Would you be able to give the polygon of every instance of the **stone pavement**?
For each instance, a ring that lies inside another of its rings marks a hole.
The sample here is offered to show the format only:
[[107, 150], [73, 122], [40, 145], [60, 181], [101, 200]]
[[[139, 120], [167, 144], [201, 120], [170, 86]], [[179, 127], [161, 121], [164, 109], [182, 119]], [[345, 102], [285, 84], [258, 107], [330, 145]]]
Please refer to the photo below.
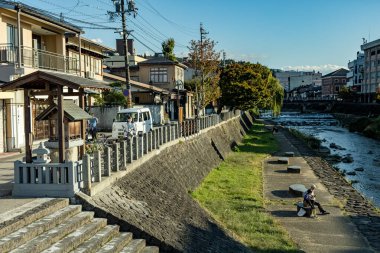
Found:
[[[266, 208], [284, 227], [289, 233], [291, 237], [299, 246], [304, 252], [376, 252], [369, 245], [366, 238], [362, 235], [350, 218], [338, 206], [339, 201], [332, 195], [317, 176], [297, 149], [284, 134], [284, 130], [281, 130], [273, 136], [280, 142], [280, 151], [267, 159], [264, 164], [264, 195], [267, 201]], [[307, 188], [312, 184], [317, 185], [317, 200], [332, 214], [326, 215], [320, 215], [315, 218], [299, 217], [297, 216], [295, 203], [302, 201], [302, 197], [294, 197], [287, 192], [290, 185], [296, 183], [304, 184]], [[287, 173], [287, 164], [277, 164], [278, 158], [288, 151], [295, 152], [295, 156], [289, 158], [289, 165], [297, 165], [301, 167], [301, 174]]]
[[6, 153], [0, 154], [0, 215], [6, 212], [17, 208], [36, 199], [31, 198], [13, 198], [11, 197], [13, 177], [14, 177], [13, 162], [17, 160], [22, 160], [25, 154], [14, 152], [12, 153]]

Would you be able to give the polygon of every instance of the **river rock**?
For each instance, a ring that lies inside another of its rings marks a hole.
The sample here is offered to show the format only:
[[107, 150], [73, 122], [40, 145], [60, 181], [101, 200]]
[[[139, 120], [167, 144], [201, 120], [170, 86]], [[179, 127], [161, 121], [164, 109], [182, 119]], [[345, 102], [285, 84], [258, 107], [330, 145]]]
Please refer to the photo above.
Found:
[[324, 154], [330, 154], [331, 150], [330, 152], [330, 149], [324, 146], [321, 146], [318, 151], [319, 153]]
[[325, 158], [325, 160], [329, 161], [330, 162], [334, 162], [336, 163], [342, 161], [342, 157], [336, 154], [332, 155], [330, 155]]
[[354, 160], [352, 156], [346, 156], [342, 158], [342, 162], [345, 163], [352, 163]]
[[348, 175], [355, 176], [356, 174], [356, 172], [355, 171], [351, 171], [346, 173]]
[[331, 148], [340, 150], [344, 150], [346, 149], [334, 143], [332, 143], [328, 146]]
[[356, 171], [364, 171], [364, 168], [363, 167], [359, 167], [354, 169]]

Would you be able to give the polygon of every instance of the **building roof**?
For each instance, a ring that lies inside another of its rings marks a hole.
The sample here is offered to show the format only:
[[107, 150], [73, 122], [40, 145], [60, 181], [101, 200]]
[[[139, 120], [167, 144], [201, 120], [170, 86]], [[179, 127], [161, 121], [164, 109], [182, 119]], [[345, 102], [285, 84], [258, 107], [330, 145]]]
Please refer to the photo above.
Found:
[[366, 50], [380, 45], [380, 39], [378, 39], [364, 44], [362, 46], [361, 44], [361, 49], [364, 50]]
[[[73, 100], [63, 100], [63, 103], [64, 117], [68, 118], [70, 121], [74, 121], [91, 119], [92, 117], [91, 115], [86, 112], [72, 101]], [[38, 121], [43, 120], [47, 120], [50, 116], [58, 112], [58, 106], [57, 102], [55, 102], [52, 104], [35, 118]]]
[[44, 89], [44, 83], [49, 83], [71, 88], [78, 90], [80, 88], [103, 89], [111, 89], [107, 82], [103, 81], [93, 80], [77, 76], [59, 72], [45, 71], [40, 70], [21, 77], [13, 81], [7, 83], [0, 86], [1, 91], [5, 91], [25, 89], [25, 88], [32, 89]]
[[175, 65], [181, 67], [185, 69], [187, 68], [187, 66], [181, 63], [167, 59], [168, 58], [163, 57], [159, 56], [161, 57], [154, 57], [142, 62], [139, 62], [138, 65]]
[[4, 0], [0, 0], [0, 8], [16, 10], [20, 9], [22, 13], [25, 13], [35, 17], [55, 24], [76, 32], [84, 33], [84, 31], [79, 27], [73, 24], [60, 19], [54, 16], [50, 13], [41, 9], [36, 8], [25, 4], [20, 2], [8, 1]]
[[[139, 82], [133, 80], [129, 80], [131, 85], [137, 87], [135, 88], [140, 88], [148, 90], [150, 90], [162, 93], [169, 94], [170, 92], [171, 91], [161, 88], [157, 87], [152, 85]], [[103, 75], [103, 77], [108, 79], [120, 82], [126, 82], [125, 77], [122, 77], [104, 72]]]
[[349, 70], [342, 68], [339, 69], [323, 76], [322, 77], [322, 78], [335, 77], [346, 77], [346, 75], [349, 71]]

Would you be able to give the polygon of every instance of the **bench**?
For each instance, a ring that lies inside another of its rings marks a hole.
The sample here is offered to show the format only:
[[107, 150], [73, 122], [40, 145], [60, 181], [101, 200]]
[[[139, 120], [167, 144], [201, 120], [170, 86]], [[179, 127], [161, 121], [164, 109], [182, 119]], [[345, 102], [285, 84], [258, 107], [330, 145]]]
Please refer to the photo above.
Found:
[[300, 184], [293, 184], [289, 186], [289, 193], [294, 196], [299, 197], [303, 197], [304, 193], [308, 190], [307, 189], [304, 185]]
[[294, 152], [286, 152], [283, 154], [287, 157], [294, 157]]
[[301, 167], [300, 166], [292, 165], [293, 166], [288, 166], [287, 168], [287, 172], [290, 173], [295, 173], [299, 174], [301, 170]]
[[285, 157], [279, 157], [277, 161], [279, 164], [289, 164], [289, 158]]
[[313, 210], [310, 206], [306, 207], [305, 208], [303, 202], [299, 202], [296, 204], [297, 210], [297, 215], [298, 213], [299, 212], [301, 208], [305, 210], [306, 213], [302, 216], [310, 217], [312, 215], [313, 211]]

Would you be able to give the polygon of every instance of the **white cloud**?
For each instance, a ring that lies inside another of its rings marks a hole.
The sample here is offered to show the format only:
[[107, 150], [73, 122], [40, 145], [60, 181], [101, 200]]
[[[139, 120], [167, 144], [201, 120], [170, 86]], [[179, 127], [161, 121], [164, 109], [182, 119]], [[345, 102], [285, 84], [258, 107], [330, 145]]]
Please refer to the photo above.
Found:
[[96, 39], [91, 39], [92, 42], [99, 43], [103, 43], [103, 40], [99, 38], [94, 38]]
[[237, 61], [242, 61], [255, 63], [253, 62], [261, 62], [268, 58], [269, 57], [265, 55], [251, 54], [236, 54], [227, 52], [226, 54], [226, 58], [229, 59], [233, 59]]
[[344, 66], [342, 66], [331, 64], [326, 64], [324, 65], [316, 65], [312, 66], [308, 65], [292, 66], [286, 66], [281, 68], [281, 70], [290, 70], [307, 71], [318, 71], [323, 73], [323, 74], [331, 72], [341, 68], [348, 68]]

